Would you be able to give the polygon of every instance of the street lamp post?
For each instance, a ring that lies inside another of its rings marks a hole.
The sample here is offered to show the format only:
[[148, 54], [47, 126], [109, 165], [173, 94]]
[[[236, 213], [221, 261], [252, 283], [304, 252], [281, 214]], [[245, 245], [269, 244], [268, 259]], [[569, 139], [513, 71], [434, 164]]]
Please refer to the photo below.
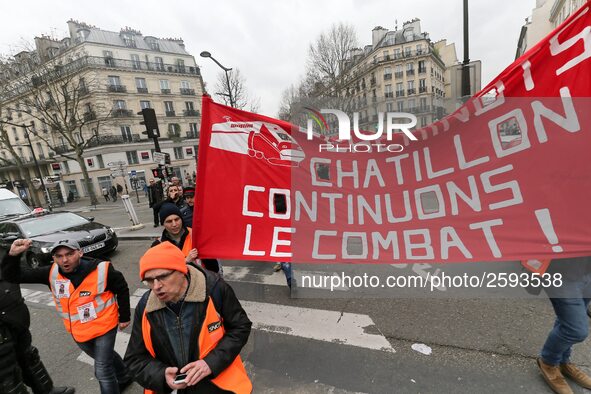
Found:
[[228, 72], [232, 70], [232, 68], [226, 68], [213, 57], [210, 52], [206, 51], [202, 51], [200, 54], [201, 57], [208, 58], [212, 59], [219, 67], [223, 69], [225, 73], [228, 92], [227, 96], [228, 96], [230, 102], [230, 106], [234, 108], [236, 106], [235, 105], [232, 94], [230, 82]]
[[36, 169], [37, 175], [40, 179], [41, 185], [47, 200], [49, 211], [52, 211], [52, 203], [51, 198], [47, 189], [44, 182], [40, 167], [37, 160], [29, 135], [27, 127], [25, 124], [22, 124], [26, 138], [27, 138], [29, 148], [30, 148]]
[[463, 36], [464, 58], [462, 66], [461, 81], [461, 93], [463, 101], [466, 101], [471, 95], [469, 62], [469, 43], [468, 20], [468, 0], [463, 0]]

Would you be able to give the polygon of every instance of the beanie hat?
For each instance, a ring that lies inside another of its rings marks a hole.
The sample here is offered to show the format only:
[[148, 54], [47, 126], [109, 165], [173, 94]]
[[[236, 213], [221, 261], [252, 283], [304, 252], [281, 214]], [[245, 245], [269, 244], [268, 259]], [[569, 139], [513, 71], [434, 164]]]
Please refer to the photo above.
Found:
[[153, 269], [169, 269], [179, 271], [185, 274], [189, 271], [186, 262], [185, 257], [181, 250], [170, 242], [166, 241], [151, 248], [141, 257], [139, 265], [140, 265], [140, 279], [143, 280], [146, 272]]
[[190, 197], [195, 195], [195, 189], [192, 187], [188, 187], [183, 190], [183, 195], [186, 196]]
[[182, 214], [180, 210], [176, 205], [172, 203], [167, 202], [163, 204], [162, 204], [159, 210], [159, 213], [160, 223], [163, 224], [167, 217], [171, 215], [176, 215], [180, 217], [182, 220]]

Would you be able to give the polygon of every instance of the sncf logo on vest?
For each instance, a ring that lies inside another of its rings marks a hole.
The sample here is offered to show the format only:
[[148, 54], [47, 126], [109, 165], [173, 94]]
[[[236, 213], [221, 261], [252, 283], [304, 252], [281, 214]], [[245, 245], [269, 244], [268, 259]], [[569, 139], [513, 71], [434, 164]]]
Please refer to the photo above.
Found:
[[80, 297], [86, 297], [91, 296], [92, 293], [89, 291], [81, 291], [80, 293]]
[[220, 328], [221, 326], [221, 321], [217, 321], [217, 322], [212, 323], [208, 325], [208, 332], [210, 333]]

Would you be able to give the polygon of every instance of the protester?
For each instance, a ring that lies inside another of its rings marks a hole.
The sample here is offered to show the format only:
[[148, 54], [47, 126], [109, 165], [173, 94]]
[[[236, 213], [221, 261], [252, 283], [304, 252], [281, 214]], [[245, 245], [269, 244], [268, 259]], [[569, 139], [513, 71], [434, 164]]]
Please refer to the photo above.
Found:
[[158, 227], [160, 223], [159, 224], [159, 219], [158, 212], [164, 198], [163, 193], [161, 182], [157, 182], [156, 183], [154, 179], [150, 179], [149, 182], [148, 190], [149, 207], [153, 209], [153, 213], [154, 227]]
[[[166, 241], [170, 242], [183, 252], [186, 258], [186, 262], [198, 265], [198, 250], [192, 246], [192, 228], [185, 226], [181, 218], [182, 213], [177, 206], [167, 201], [161, 205], [159, 213], [161, 223], [165, 227], [159, 239], [155, 240], [151, 245], [154, 246]], [[217, 259], [203, 259], [200, 264], [207, 270], [217, 273], [222, 274], [221, 266]]]
[[179, 208], [181, 212], [181, 217], [183, 221], [184, 226], [188, 227], [192, 227], [192, 210], [187, 204], [185, 200], [182, 195], [181, 189], [177, 185], [171, 184], [167, 191], [167, 202], [175, 204]]
[[[32, 345], [32, 338], [29, 330], [30, 318], [29, 312], [23, 298], [18, 284], [10, 283], [0, 277], [0, 393], [28, 394], [25, 384], [31, 388], [34, 393], [47, 394], [75, 394], [74, 388], [68, 387], [54, 387], [53, 382], [40, 358], [37, 348]], [[32, 241], [19, 239], [13, 242], [8, 253], [3, 257], [2, 266], [20, 264], [20, 255], [30, 247]]]
[[[58, 315], [62, 318], [66, 329], [72, 336], [77, 345], [94, 360], [95, 375], [99, 383], [101, 394], [117, 394], [133, 381], [120, 357], [114, 350], [117, 328], [123, 331], [130, 323], [129, 289], [124, 277], [110, 262], [84, 258], [78, 242], [65, 239], [55, 243], [51, 249], [54, 264], [34, 269], [26, 268], [21, 270], [20, 263], [11, 259], [2, 261], [1, 268], [6, 280], [16, 283], [38, 283], [48, 285], [52, 293]], [[17, 240], [18, 245], [27, 245], [18, 252], [25, 252], [31, 245], [31, 241]]]
[[183, 192], [183, 196], [188, 207], [187, 211], [186, 212], [186, 222], [188, 222], [188, 227], [192, 227], [193, 220], [194, 204], [195, 189], [193, 188], [186, 188]]
[[102, 194], [107, 202], [110, 201], [109, 194], [109, 190], [108, 192], [107, 188], [103, 187], [102, 190]]
[[184, 192], [183, 187], [179, 178], [175, 176], [174, 175], [171, 179], [171, 185], [173, 185], [177, 187], [181, 196], [182, 196]]
[[[125, 359], [135, 380], [146, 389], [159, 393], [166, 393], [176, 389], [180, 393], [249, 393], [253, 390], [239, 354], [248, 339], [252, 324], [230, 286], [219, 277], [185, 263], [185, 256], [172, 244], [165, 242], [148, 250], [140, 260], [140, 277], [151, 290], [144, 294], [136, 307], [132, 332]], [[173, 383], [179, 373], [186, 373], [184, 383]]]
[[572, 346], [585, 340], [589, 332], [589, 319], [587, 312], [591, 296], [591, 257], [579, 257], [553, 260], [547, 272], [553, 278], [560, 273], [562, 282], [560, 286], [545, 289], [552, 304], [556, 317], [554, 325], [547, 338], [537, 362], [543, 377], [551, 388], [558, 394], [573, 393], [565, 378], [568, 377], [580, 386], [591, 390], [591, 377], [570, 361]]
[[113, 184], [109, 190], [111, 197], [114, 202], [117, 201], [117, 190], [115, 186]]

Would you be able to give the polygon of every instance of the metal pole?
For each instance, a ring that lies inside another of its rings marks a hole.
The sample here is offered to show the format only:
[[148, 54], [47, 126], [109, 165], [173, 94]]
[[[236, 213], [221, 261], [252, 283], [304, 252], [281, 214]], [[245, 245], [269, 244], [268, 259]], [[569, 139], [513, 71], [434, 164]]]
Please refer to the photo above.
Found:
[[49, 212], [50, 211], [51, 213], [52, 209], [52, 203], [51, 198], [47, 189], [45, 185], [37, 159], [34, 151], [32, 145], [30, 138], [28, 133], [27, 126], [23, 124], [22, 127], [24, 128], [26, 139], [27, 137], [29, 147], [34, 160], [35, 165], [37, 174], [39, 178], [45, 195], [47, 200]]
[[230, 102], [230, 106], [235, 109], [235, 105], [233, 99], [231, 88], [230, 81], [228, 73], [228, 70], [224, 70], [225, 72], [227, 84], [228, 90], [228, 94]]
[[470, 61], [469, 56], [469, 38], [468, 7], [468, 0], [463, 0], [463, 22], [464, 54], [464, 58], [462, 66], [462, 98], [465, 102], [471, 94], [470, 81], [470, 74], [469, 65]]

